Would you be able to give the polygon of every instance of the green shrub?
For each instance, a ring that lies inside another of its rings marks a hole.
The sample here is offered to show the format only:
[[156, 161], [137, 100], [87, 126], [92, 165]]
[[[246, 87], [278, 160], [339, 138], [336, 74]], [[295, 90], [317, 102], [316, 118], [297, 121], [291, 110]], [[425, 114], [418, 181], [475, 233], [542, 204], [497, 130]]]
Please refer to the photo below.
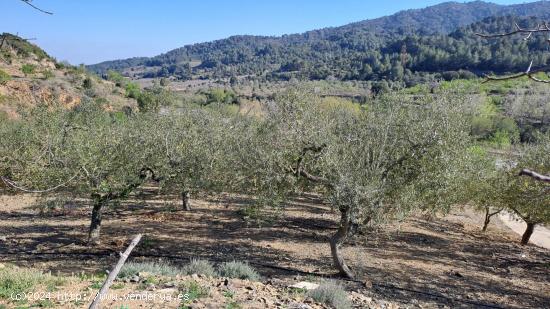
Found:
[[92, 89], [93, 87], [93, 82], [91, 78], [90, 77], [86, 77], [83, 82], [82, 87], [85, 89]]
[[110, 81], [114, 82], [116, 85], [116, 86], [121, 87], [124, 85], [124, 77], [119, 73], [115, 71], [109, 70], [107, 73], [107, 79]]
[[11, 76], [9, 74], [2, 70], [0, 70], [0, 85], [4, 85], [7, 81], [11, 80]]
[[192, 259], [189, 264], [184, 267], [183, 269], [183, 273], [187, 275], [196, 274], [207, 275], [205, 276], [216, 277], [217, 273], [213, 266], [209, 261], [205, 260], [196, 259]]
[[315, 289], [308, 292], [307, 295], [313, 299], [317, 302], [332, 306], [336, 309], [344, 309], [351, 308], [351, 303], [345, 290], [339, 285], [333, 282], [325, 282]]
[[216, 103], [225, 104], [238, 104], [238, 99], [235, 93], [231, 91], [223, 89], [216, 88], [208, 90], [203, 94], [207, 97], [206, 104]]
[[47, 70], [43, 72], [43, 79], [46, 80], [53, 78], [55, 75], [51, 70]]
[[186, 283], [184, 289], [185, 294], [188, 296], [186, 303], [192, 302], [193, 300], [209, 296], [210, 292], [210, 290], [206, 287], [200, 286], [197, 282], [193, 281]]
[[125, 264], [119, 273], [118, 278], [128, 278], [136, 275], [139, 273], [147, 273], [153, 275], [158, 275], [170, 277], [174, 277], [181, 273], [180, 269], [169, 264], [160, 262], [130, 262]]
[[126, 84], [125, 91], [126, 89], [126, 96], [130, 98], [138, 99], [139, 98], [141, 94], [141, 90], [138, 84], [137, 83], [129, 82], [130, 83]]
[[21, 70], [25, 75], [29, 75], [34, 73], [36, 68], [36, 66], [31, 64], [24, 64], [21, 69]]
[[247, 263], [234, 261], [232, 262], [227, 262], [220, 265], [219, 270], [220, 275], [225, 277], [256, 281], [260, 279], [260, 275]]

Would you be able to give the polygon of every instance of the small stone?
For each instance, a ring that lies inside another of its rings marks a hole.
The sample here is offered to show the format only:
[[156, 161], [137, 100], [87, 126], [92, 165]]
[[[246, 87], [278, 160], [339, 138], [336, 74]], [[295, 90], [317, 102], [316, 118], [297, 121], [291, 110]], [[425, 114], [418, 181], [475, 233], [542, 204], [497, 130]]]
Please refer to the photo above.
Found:
[[197, 274], [193, 274], [191, 275], [192, 279], [197, 280], [199, 280], [199, 276]]
[[319, 285], [315, 283], [303, 281], [289, 286], [289, 288], [309, 290], [313, 290], [319, 287]]
[[140, 281], [140, 277], [137, 275], [132, 276], [129, 280], [131, 282], [132, 282], [136, 283]]
[[177, 285], [173, 282], [166, 282], [168, 283], [164, 283], [164, 287], [167, 288], [173, 288]]
[[170, 295], [168, 294], [172, 295], [178, 293], [178, 290], [173, 288], [165, 288], [167, 289], [162, 289], [157, 291], [159, 294]]

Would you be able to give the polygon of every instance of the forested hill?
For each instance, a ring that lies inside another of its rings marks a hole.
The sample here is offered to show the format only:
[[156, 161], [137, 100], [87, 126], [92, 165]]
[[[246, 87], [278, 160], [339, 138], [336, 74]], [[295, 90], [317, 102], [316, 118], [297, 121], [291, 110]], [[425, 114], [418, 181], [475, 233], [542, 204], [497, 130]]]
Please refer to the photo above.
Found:
[[242, 76], [259, 76], [269, 79], [288, 79], [294, 77], [302, 79], [381, 79], [402, 80], [412, 83], [427, 74], [438, 72], [450, 75], [482, 74], [489, 71], [502, 72], [524, 70], [530, 60], [535, 59], [535, 65], [546, 64], [547, 58], [543, 52], [549, 48], [543, 37], [524, 42], [519, 38], [499, 40], [483, 40], [475, 36], [475, 32], [495, 32], [512, 30], [515, 21], [524, 26], [534, 25], [539, 21], [550, 19], [550, 2], [544, 1], [533, 3], [505, 6], [477, 1], [468, 3], [449, 2], [423, 9], [403, 11], [394, 15], [355, 23], [340, 27], [328, 28], [279, 37], [249, 36], [236, 36], [212, 42], [189, 45], [152, 58], [135, 58], [105, 62], [88, 67], [93, 71], [102, 74], [109, 70], [125, 71], [141, 77], [166, 77], [171, 76], [181, 79]]

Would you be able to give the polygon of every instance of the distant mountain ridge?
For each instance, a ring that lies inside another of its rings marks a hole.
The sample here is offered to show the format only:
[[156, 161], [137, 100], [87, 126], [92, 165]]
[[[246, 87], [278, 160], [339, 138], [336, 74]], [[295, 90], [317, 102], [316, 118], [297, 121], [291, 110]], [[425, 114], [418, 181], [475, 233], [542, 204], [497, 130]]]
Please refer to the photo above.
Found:
[[[206, 78], [225, 78], [233, 76], [262, 76], [269, 79], [286, 79], [294, 77], [306, 79], [323, 79], [331, 76], [340, 79], [402, 79], [403, 75], [416, 73], [418, 71], [404, 63], [400, 53], [409, 53], [404, 45], [398, 48], [406, 50], [396, 51], [394, 45], [398, 42], [404, 42], [408, 38], [429, 37], [446, 35], [484, 20], [499, 24], [498, 29], [510, 29], [515, 21], [525, 22], [527, 16], [542, 20], [550, 18], [550, 2], [546, 1], [512, 5], [500, 5], [478, 1], [466, 3], [448, 2], [421, 9], [402, 11], [390, 16], [357, 22], [342, 26], [309, 31], [301, 34], [284, 35], [280, 37], [254, 36], [235, 36], [211, 42], [188, 45], [151, 58], [144, 57], [110, 61], [88, 66], [90, 70], [102, 74], [109, 70], [124, 71], [138, 77], [164, 77], [173, 76], [179, 79]], [[505, 71], [511, 68], [497, 66], [494, 71]], [[483, 69], [473, 66], [472, 71], [487, 70], [485, 65]], [[441, 67], [438, 71], [446, 71], [452, 68]], [[396, 65], [400, 57], [402, 68]], [[536, 61], [541, 64], [546, 60], [541, 58]], [[445, 53], [454, 53], [448, 47]], [[496, 29], [493, 24], [486, 29]], [[484, 29], [478, 24], [477, 29]], [[503, 21], [512, 23], [507, 25]]]

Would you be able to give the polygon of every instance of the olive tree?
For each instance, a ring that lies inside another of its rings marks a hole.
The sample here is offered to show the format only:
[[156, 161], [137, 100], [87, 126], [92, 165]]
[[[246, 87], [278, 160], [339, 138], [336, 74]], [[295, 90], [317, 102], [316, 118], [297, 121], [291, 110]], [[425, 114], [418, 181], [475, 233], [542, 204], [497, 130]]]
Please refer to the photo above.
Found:
[[475, 206], [486, 211], [484, 227], [484, 231], [492, 216], [504, 210], [511, 212], [527, 224], [521, 239], [521, 244], [527, 244], [534, 231], [535, 225], [550, 223], [550, 186], [546, 183], [535, 178], [520, 177], [526, 170], [519, 170], [522, 165], [546, 172], [550, 171], [550, 158], [548, 154], [550, 150], [550, 136], [538, 134], [536, 143], [522, 145], [502, 156], [497, 160], [491, 159], [486, 156], [479, 156], [474, 165], [478, 169], [472, 172], [467, 192], [469, 192], [469, 202]]
[[[503, 193], [503, 197], [508, 203], [507, 207], [527, 224], [526, 229], [522, 236], [521, 243], [526, 245], [534, 231], [535, 226], [539, 224], [546, 224], [550, 223], [550, 187], [547, 182], [538, 180], [535, 175], [534, 179], [527, 177], [518, 177], [518, 168], [509, 170], [506, 176], [508, 181], [506, 189]], [[516, 166], [523, 167], [539, 171], [542, 173], [550, 174], [550, 134], [539, 134], [535, 143], [524, 145], [518, 152], [520, 156], [512, 158]], [[521, 175], [526, 173], [526, 169], [522, 169], [519, 173]]]
[[2, 177], [11, 186], [19, 189], [26, 188], [42, 188], [31, 190], [38, 192], [50, 191], [51, 188], [62, 189], [76, 194], [89, 196], [93, 206], [89, 231], [89, 242], [94, 243], [99, 241], [102, 219], [102, 213], [105, 206], [125, 198], [149, 177], [155, 178], [154, 171], [150, 168], [148, 163], [155, 150], [145, 144], [147, 140], [146, 135], [153, 129], [154, 121], [147, 115], [128, 117], [121, 113], [109, 113], [92, 103], [85, 103], [73, 111], [51, 111], [39, 107], [21, 121], [15, 121], [10, 125], [2, 126], [2, 145], [0, 149], [3, 160]]
[[470, 162], [467, 166], [469, 169], [468, 174], [470, 175], [467, 180], [464, 188], [467, 193], [469, 204], [484, 213], [484, 218], [482, 230], [484, 233], [490, 224], [491, 218], [500, 213], [506, 208], [506, 201], [502, 198], [503, 190], [506, 180], [503, 176], [504, 161], [497, 160], [488, 154], [486, 150], [478, 146], [469, 147], [470, 157]]
[[[362, 227], [368, 224], [376, 224], [392, 218], [401, 218], [417, 209], [446, 209], [460, 198], [459, 182], [463, 178], [460, 167], [466, 146], [469, 141], [467, 117], [464, 108], [466, 98], [449, 95], [428, 97], [422, 102], [399, 96], [383, 97], [364, 108], [343, 108], [325, 107], [314, 97], [303, 95], [300, 91], [281, 96], [267, 106], [265, 115], [256, 126], [254, 136], [244, 135], [238, 144], [251, 146], [241, 147], [242, 165], [251, 167], [239, 169], [250, 172], [248, 176], [239, 177], [250, 191], [284, 200], [293, 192], [299, 189], [318, 190], [330, 204], [340, 212], [339, 230], [329, 239], [334, 265], [344, 276], [353, 277], [353, 272], [346, 264], [340, 250], [341, 246]], [[256, 178], [257, 171], [264, 177]]]
[[223, 144], [227, 143], [225, 137], [229, 129], [228, 121], [234, 117], [233, 115], [224, 115], [209, 108], [185, 107], [172, 112], [168, 115], [157, 117], [155, 128], [148, 137], [149, 143], [157, 151], [152, 157], [152, 165], [158, 174], [161, 181], [161, 191], [166, 192], [177, 192], [181, 197], [183, 210], [191, 210], [189, 200], [191, 194], [222, 191], [223, 180], [228, 172], [224, 168], [231, 154], [223, 150]]

